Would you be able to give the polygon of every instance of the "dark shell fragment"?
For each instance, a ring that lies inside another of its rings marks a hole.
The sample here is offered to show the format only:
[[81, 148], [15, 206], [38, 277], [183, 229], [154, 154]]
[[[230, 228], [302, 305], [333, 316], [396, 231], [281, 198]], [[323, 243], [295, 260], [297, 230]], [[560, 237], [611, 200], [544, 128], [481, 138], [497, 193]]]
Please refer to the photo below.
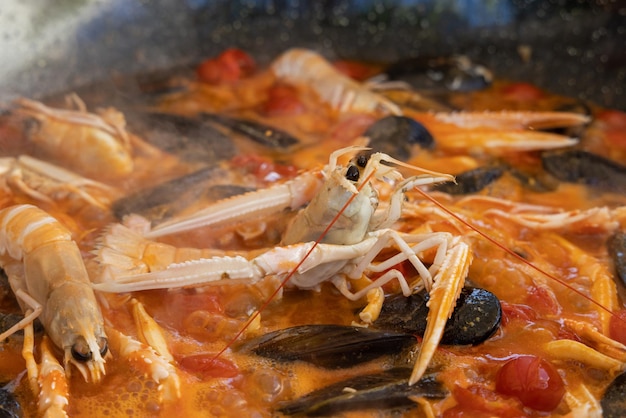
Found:
[[601, 405], [604, 418], [614, 418], [623, 417], [626, 410], [626, 373], [621, 373], [611, 384], [607, 389], [601, 401]]
[[23, 412], [21, 406], [18, 401], [12, 393], [4, 388], [0, 388], [0, 418], [20, 418], [23, 416]]
[[483, 89], [491, 85], [493, 78], [492, 72], [483, 66], [472, 62], [467, 56], [460, 55], [452, 56], [421, 56], [400, 61], [388, 67], [385, 72], [389, 80], [407, 82], [413, 89], [438, 92], [447, 91], [454, 91], [465, 92]]
[[416, 343], [415, 337], [409, 334], [389, 331], [382, 331], [359, 327], [332, 325], [303, 325], [275, 331], [246, 343], [240, 349], [265, 357], [284, 362], [300, 360], [322, 367], [332, 369], [347, 368], [389, 354], [396, 354]]
[[[464, 287], [461, 292], [451, 318], [447, 321], [441, 343], [445, 345], [476, 345], [488, 339], [497, 329], [501, 323], [502, 312], [499, 300], [494, 294], [483, 289]], [[385, 301], [378, 319], [373, 323], [377, 328], [409, 333], [422, 336], [426, 328], [428, 294], [424, 291], [407, 297], [400, 294], [388, 297]]]
[[285, 150], [293, 146], [297, 145], [300, 141], [290, 134], [282, 130], [255, 121], [203, 112], [199, 116], [204, 120], [210, 121], [227, 128], [246, 137], [259, 144], [272, 149]]
[[[412, 370], [408, 368], [396, 368], [380, 373], [360, 376], [343, 381], [312, 392], [298, 399], [283, 403], [278, 410], [287, 415], [307, 415], [311, 416], [334, 415], [341, 412], [368, 409], [401, 409], [414, 407], [418, 405], [408, 397], [423, 397], [433, 399], [444, 398], [447, 394], [445, 388], [432, 375], [426, 376], [414, 385], [408, 386], [408, 380]], [[350, 388], [349, 392], [346, 388]]]
[[618, 193], [626, 193], [626, 166], [598, 155], [581, 150], [575, 149], [562, 151], [546, 152], [542, 154], [542, 161], [544, 169], [559, 180], [567, 182], [584, 184], [605, 191], [610, 191]]
[[408, 160], [411, 156], [411, 148], [416, 145], [423, 149], [432, 149], [435, 143], [432, 135], [422, 124], [411, 118], [403, 116], [387, 116], [377, 121], [369, 127], [363, 135], [369, 138], [368, 145], [372, 150], [367, 153], [380, 152], [393, 156], [401, 160]]
[[626, 287], [626, 233], [619, 231], [612, 236], [608, 241], [607, 244], [610, 256], [613, 261], [614, 266], [617, 274], [621, 280]]
[[206, 168], [181, 177], [176, 178], [129, 195], [115, 201], [112, 206], [113, 213], [119, 220], [131, 213], [139, 214], [154, 222], [162, 221], [171, 217], [195, 202], [203, 198], [211, 201], [215, 201], [250, 191], [251, 189], [233, 185], [212, 184], [225, 173], [219, 168]]
[[500, 178], [504, 173], [504, 168], [499, 166], [494, 166], [492, 167], [481, 167], [467, 171], [455, 176], [456, 182], [446, 182], [433, 186], [433, 190], [455, 195], [462, 195], [476, 193], [482, 190], [486, 187]]
[[131, 112], [129, 116], [129, 127], [132, 131], [141, 133], [142, 137], [152, 144], [165, 151], [175, 155], [187, 161], [208, 164], [232, 158], [237, 152], [236, 148], [231, 138], [208, 123], [200, 119], [167, 113], [157, 112]]

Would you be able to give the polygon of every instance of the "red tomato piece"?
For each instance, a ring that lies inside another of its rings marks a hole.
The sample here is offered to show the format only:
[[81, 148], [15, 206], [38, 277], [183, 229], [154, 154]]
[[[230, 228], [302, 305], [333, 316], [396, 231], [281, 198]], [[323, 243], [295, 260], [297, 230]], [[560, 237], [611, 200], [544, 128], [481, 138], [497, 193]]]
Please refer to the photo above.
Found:
[[215, 354], [207, 353], [199, 354], [187, 356], [177, 359], [180, 368], [192, 374], [205, 378], [230, 378], [238, 375], [239, 371], [236, 365], [230, 361], [220, 357], [215, 358]]
[[510, 321], [515, 320], [519, 320], [527, 322], [532, 322], [536, 321], [537, 317], [536, 313], [530, 306], [519, 304], [511, 304], [501, 300], [501, 306], [503, 314], [502, 323], [505, 327]]
[[614, 313], [610, 320], [609, 334], [611, 338], [623, 344], [626, 344], [626, 310], [621, 310]]
[[196, 72], [200, 81], [211, 84], [233, 83], [254, 73], [256, 69], [256, 64], [253, 58], [245, 52], [236, 48], [231, 48], [224, 51], [216, 57], [205, 60], [197, 67]]
[[531, 355], [524, 355], [510, 360], [503, 365], [496, 377], [496, 391], [503, 394], [516, 397], [526, 406], [541, 411], [552, 411], [559, 405], [565, 392], [564, 382], [555, 367], [547, 361], [539, 357]]
[[297, 174], [298, 170], [295, 166], [289, 165], [275, 164], [269, 159], [256, 155], [237, 155], [230, 162], [236, 167], [241, 167], [249, 173], [254, 175], [259, 181], [275, 181], [284, 178], [292, 178]]
[[297, 90], [293, 86], [279, 85], [275, 85], [268, 90], [268, 99], [261, 107], [260, 111], [263, 115], [271, 117], [274, 116], [292, 116], [301, 114], [305, 111], [305, 107], [299, 98]]
[[373, 66], [361, 62], [350, 60], [336, 60], [333, 64], [336, 69], [345, 75], [349, 77], [358, 81], [362, 81], [372, 77], [376, 74], [379, 70]]
[[522, 405], [514, 398], [505, 398], [498, 394], [484, 387], [475, 385], [465, 388], [457, 386], [452, 390], [452, 394], [458, 405], [445, 411], [443, 415], [444, 418], [455, 418], [468, 417], [477, 418], [488, 417], [515, 418], [525, 416], [522, 410]]
[[520, 83], [512, 83], [502, 88], [502, 92], [506, 100], [521, 101], [532, 101], [541, 99], [545, 97], [545, 93], [540, 89], [533, 85], [528, 83], [518, 82]]
[[626, 129], [626, 112], [615, 110], [603, 110], [596, 115], [596, 119], [603, 121], [608, 127], [617, 129], [619, 128]]
[[605, 131], [605, 135], [608, 145], [614, 146], [622, 148], [626, 148], [626, 113], [615, 110], [604, 110], [596, 115], [597, 119], [602, 121], [606, 126]]
[[561, 307], [551, 293], [546, 288], [533, 286], [527, 289], [526, 303], [530, 306], [537, 312], [541, 314], [556, 315], [561, 312]]

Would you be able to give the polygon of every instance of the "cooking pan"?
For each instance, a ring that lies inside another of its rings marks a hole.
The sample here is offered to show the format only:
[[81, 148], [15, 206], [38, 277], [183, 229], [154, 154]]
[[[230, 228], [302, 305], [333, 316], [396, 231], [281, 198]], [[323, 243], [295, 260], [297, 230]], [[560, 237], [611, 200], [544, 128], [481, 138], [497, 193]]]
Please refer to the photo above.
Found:
[[370, 61], [389, 62], [419, 55], [463, 53], [491, 68], [498, 77], [531, 82], [548, 90], [589, 100], [603, 106], [626, 109], [626, 9], [622, 1], [577, 2], [560, 0], [538, 1], [509, 0], [498, 2], [474, 0], [339, 0], [311, 1], [289, 0], [174, 0], [133, 1], [115, 0], [104, 2], [84, 0], [4, 0], [0, 9], [0, 91], [4, 99], [20, 95], [37, 98], [96, 82], [103, 90], [114, 91], [120, 79], [132, 79], [133, 75], [189, 66], [228, 47], [237, 46], [248, 51], [262, 64], [290, 46], [301, 46], [315, 49], [331, 58], [356, 58]]

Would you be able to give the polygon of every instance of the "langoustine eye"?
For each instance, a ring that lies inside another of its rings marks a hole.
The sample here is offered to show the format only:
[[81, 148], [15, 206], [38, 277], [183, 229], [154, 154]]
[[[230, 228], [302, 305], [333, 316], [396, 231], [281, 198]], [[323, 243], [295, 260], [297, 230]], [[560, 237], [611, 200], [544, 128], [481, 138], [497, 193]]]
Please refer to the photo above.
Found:
[[[93, 354], [84, 338], [81, 337], [77, 342], [75, 342], [71, 349], [71, 353], [74, 359], [80, 362], [87, 362], [93, 359]], [[99, 349], [100, 355], [104, 357], [108, 351], [108, 343], [106, 338], [100, 338], [98, 342]]]

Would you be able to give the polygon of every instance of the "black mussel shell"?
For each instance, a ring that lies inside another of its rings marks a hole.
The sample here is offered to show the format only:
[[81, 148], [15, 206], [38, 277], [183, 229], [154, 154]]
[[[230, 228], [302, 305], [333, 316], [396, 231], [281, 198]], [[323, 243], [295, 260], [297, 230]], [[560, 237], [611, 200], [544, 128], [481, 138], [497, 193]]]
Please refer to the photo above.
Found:
[[607, 244], [610, 256], [613, 261], [614, 266], [618, 277], [621, 279], [622, 283], [626, 286], [626, 233], [619, 231], [612, 236], [609, 240]]
[[542, 162], [545, 170], [558, 179], [565, 182], [578, 183], [584, 184], [603, 191], [608, 191], [618, 193], [626, 193], [626, 166], [598, 155], [585, 151], [577, 149], [571, 150], [547, 152], [542, 154]]
[[144, 189], [119, 199], [113, 203], [112, 208], [113, 214], [120, 220], [128, 214], [139, 214], [155, 223], [171, 218], [182, 210], [201, 199], [205, 199], [209, 201], [215, 201], [250, 191], [250, 188], [234, 185], [212, 184], [220, 178], [224, 176], [224, 172], [218, 167], [213, 167], [199, 170], [187, 175], [173, 179], [149, 188]]
[[468, 92], [483, 89], [491, 85], [493, 78], [492, 72], [485, 67], [471, 61], [467, 56], [461, 55], [451, 56], [421, 56], [400, 61], [388, 67], [385, 72], [389, 80], [407, 82], [413, 89], [438, 92], [453, 91]]
[[611, 384], [607, 389], [601, 401], [601, 404], [604, 418], [620, 418], [625, 416], [626, 412], [626, 373], [621, 373]]
[[129, 128], [134, 132], [139, 132], [149, 143], [186, 161], [202, 163], [208, 165], [223, 160], [227, 160], [235, 156], [237, 151], [233, 141], [227, 135], [201, 119], [160, 112], [147, 112], [143, 113], [135, 112], [129, 115]]
[[480, 192], [482, 190], [500, 178], [504, 173], [504, 168], [499, 166], [493, 166], [491, 167], [481, 167], [464, 172], [455, 176], [456, 183], [454, 182], [446, 182], [433, 186], [433, 190], [455, 195], [462, 195]]
[[430, 374], [411, 386], [408, 385], [408, 379], [412, 370], [408, 368], [397, 368], [375, 374], [358, 376], [326, 387], [312, 392], [298, 399], [282, 403], [279, 408], [280, 412], [287, 415], [332, 416], [341, 412], [350, 411], [372, 409], [380, 410], [385, 409], [401, 409], [414, 407], [418, 405], [408, 397], [423, 397], [433, 399], [444, 398], [447, 394], [445, 388]]
[[12, 393], [4, 388], [0, 388], [0, 418], [20, 418], [23, 416], [23, 412], [21, 406], [18, 401]]
[[368, 146], [372, 149], [367, 153], [382, 152], [386, 154], [402, 160], [408, 160], [411, 156], [411, 148], [416, 145], [423, 149], [432, 149], [435, 144], [432, 134], [419, 122], [411, 118], [403, 116], [387, 116], [377, 121], [370, 126], [363, 135], [369, 138]]
[[256, 121], [209, 113], [204, 112], [200, 116], [203, 120], [210, 121], [230, 129], [234, 132], [238, 133], [263, 146], [273, 149], [286, 151], [287, 149], [300, 143], [300, 141], [292, 135], [280, 129], [266, 125]]
[[[502, 312], [499, 300], [494, 294], [483, 289], [478, 288], [464, 287], [461, 292], [451, 318], [447, 321], [441, 343], [447, 345], [476, 345], [488, 339], [497, 329], [501, 323]], [[425, 291], [405, 297], [401, 294], [388, 297], [385, 301], [378, 319], [373, 324], [376, 328], [409, 333], [421, 336], [425, 333], [426, 325], [428, 295]]]
[[360, 327], [333, 325], [303, 325], [275, 331], [253, 340], [245, 343], [240, 349], [261, 356], [284, 362], [300, 360], [320, 367], [332, 369], [347, 368], [366, 362], [385, 355], [396, 354], [416, 343], [415, 337], [409, 334], [389, 331], [383, 331]]

